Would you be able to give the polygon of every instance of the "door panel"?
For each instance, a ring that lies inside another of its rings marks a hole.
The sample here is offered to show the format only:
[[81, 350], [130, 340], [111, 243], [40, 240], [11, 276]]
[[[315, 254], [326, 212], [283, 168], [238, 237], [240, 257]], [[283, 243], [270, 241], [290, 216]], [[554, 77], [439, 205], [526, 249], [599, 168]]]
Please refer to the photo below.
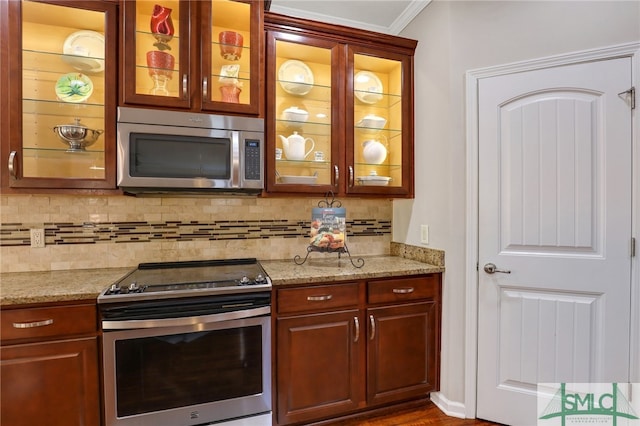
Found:
[[[536, 423], [536, 384], [546, 382], [625, 382], [629, 376], [629, 340], [631, 265], [629, 246], [631, 234], [631, 113], [628, 104], [616, 94], [631, 88], [631, 58], [618, 59], [564, 66], [481, 79], [479, 85], [479, 269], [477, 416], [506, 424], [530, 425]], [[488, 262], [509, 273], [487, 273], [482, 269]]]

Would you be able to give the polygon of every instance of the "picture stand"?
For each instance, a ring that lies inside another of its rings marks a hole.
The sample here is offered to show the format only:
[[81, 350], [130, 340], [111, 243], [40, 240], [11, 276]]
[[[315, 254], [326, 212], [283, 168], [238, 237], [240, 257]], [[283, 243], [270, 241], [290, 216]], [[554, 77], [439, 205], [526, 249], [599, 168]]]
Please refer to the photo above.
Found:
[[339, 263], [343, 253], [347, 254], [352, 265], [357, 268], [364, 266], [364, 260], [361, 258], [353, 259], [346, 244], [346, 209], [341, 207], [342, 203], [335, 199], [333, 192], [331, 191], [326, 194], [326, 198], [318, 202], [318, 207], [312, 209], [312, 218], [310, 230], [310, 241], [305, 258], [303, 260], [298, 254], [294, 258], [294, 262], [299, 265], [305, 264], [311, 252], [328, 253], [337, 253]]

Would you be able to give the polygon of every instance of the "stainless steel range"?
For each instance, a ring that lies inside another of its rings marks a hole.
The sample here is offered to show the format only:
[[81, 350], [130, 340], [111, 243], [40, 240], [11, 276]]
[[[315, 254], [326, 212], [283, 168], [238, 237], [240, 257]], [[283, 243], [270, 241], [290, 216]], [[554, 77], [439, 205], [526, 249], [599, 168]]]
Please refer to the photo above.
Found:
[[105, 414], [105, 426], [189, 426], [222, 422], [226, 425], [271, 425], [271, 281], [255, 258], [164, 263], [144, 263], [100, 294], [98, 300], [103, 336], [103, 351]]

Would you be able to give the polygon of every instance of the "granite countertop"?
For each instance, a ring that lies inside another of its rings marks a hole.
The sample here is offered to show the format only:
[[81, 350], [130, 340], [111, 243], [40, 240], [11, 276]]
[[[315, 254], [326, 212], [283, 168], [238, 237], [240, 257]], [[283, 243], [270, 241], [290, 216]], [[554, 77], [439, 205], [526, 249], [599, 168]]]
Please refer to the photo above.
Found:
[[[271, 279], [274, 286], [293, 284], [307, 284], [325, 282], [390, 277], [440, 272], [444, 272], [444, 267], [434, 265], [414, 260], [393, 256], [366, 256], [361, 258], [355, 257], [351, 259], [343, 256], [340, 260], [334, 255], [333, 257], [319, 258], [313, 258], [309, 257], [303, 265], [298, 265], [292, 260], [272, 261], [274, 260], [261, 261], [264, 270]], [[361, 268], [357, 268], [350, 261], [359, 266], [358, 258], [365, 262]]]
[[[354, 267], [347, 255], [339, 259], [335, 256], [318, 258], [310, 256], [303, 265], [298, 265], [292, 260], [270, 260], [260, 262], [274, 285], [302, 284], [388, 277], [440, 272], [444, 272], [444, 267], [429, 263], [430, 258], [419, 258], [415, 261], [403, 256], [408, 253], [401, 252], [388, 255], [362, 257], [364, 264], [362, 268]], [[16, 305], [94, 299], [106, 288], [132, 270], [132, 267], [116, 268], [81, 270], [8, 273], [0, 274], [0, 306]], [[358, 256], [352, 259], [358, 266]]]
[[56, 271], [6, 273], [0, 275], [0, 306], [80, 300], [96, 299], [100, 292], [132, 270], [132, 268], [109, 268], [103, 269]]

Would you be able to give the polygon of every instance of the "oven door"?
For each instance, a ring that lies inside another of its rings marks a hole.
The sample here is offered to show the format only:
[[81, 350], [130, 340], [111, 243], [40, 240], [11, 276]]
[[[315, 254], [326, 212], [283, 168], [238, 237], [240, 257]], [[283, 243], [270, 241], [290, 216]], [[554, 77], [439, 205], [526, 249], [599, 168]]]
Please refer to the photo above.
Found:
[[269, 314], [241, 319], [242, 311], [235, 311], [231, 320], [224, 320], [225, 314], [203, 316], [202, 322], [191, 318], [188, 325], [152, 327], [149, 320], [145, 321], [146, 328], [111, 331], [105, 331], [103, 335], [103, 353], [106, 426], [196, 425], [253, 416], [268, 419], [266, 424], [271, 424], [271, 356], [270, 347], [271, 331]]

